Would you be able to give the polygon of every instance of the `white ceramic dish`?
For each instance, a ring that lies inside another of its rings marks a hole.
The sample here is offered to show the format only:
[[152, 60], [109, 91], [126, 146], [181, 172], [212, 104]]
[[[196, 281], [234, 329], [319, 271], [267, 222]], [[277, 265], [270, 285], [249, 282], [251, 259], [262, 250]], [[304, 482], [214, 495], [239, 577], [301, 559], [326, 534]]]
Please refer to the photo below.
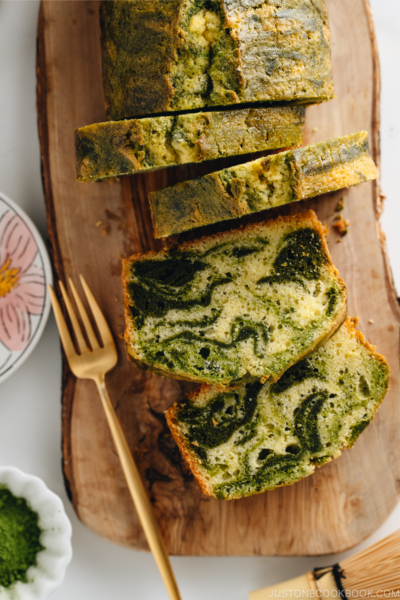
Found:
[[0, 383], [16, 371], [31, 353], [42, 335], [50, 310], [50, 300], [47, 285], [52, 283], [52, 272], [49, 257], [43, 241], [36, 227], [31, 220], [17, 204], [0, 192]]
[[40, 542], [46, 548], [37, 554], [37, 567], [31, 566], [27, 572], [28, 583], [16, 582], [7, 588], [0, 586], [0, 600], [43, 600], [63, 582], [66, 569], [72, 557], [71, 537], [72, 529], [70, 522], [66, 514], [61, 499], [47, 488], [43, 481], [37, 477], [26, 474], [14, 467], [0, 467], [0, 485], [4, 485], [17, 497], [22, 497], [26, 499], [31, 507], [39, 516], [39, 526], [42, 531]]

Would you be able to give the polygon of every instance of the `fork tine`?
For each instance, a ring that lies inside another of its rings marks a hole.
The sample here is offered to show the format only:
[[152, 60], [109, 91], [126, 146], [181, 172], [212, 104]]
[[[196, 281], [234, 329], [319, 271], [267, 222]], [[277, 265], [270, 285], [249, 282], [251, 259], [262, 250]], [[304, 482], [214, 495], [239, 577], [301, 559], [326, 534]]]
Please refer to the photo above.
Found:
[[77, 342], [81, 355], [89, 350], [88, 349], [84, 338], [81, 329], [71, 302], [68, 294], [62, 282], [59, 281], [61, 291], [71, 322], [72, 326]]
[[99, 344], [91, 324], [84, 306], [82, 302], [74, 284], [71, 278], [69, 278], [69, 282], [74, 298], [75, 302], [77, 306], [85, 329], [91, 346], [92, 350], [96, 350], [100, 348]]
[[114, 341], [110, 330], [106, 320], [100, 308], [84, 277], [80, 273], [80, 278], [82, 286], [84, 290], [90, 307], [98, 329], [102, 339], [104, 346], [111, 344], [115, 347]]
[[53, 288], [51, 285], [48, 285], [51, 301], [59, 333], [64, 350], [67, 357], [68, 361], [74, 356], [76, 356], [76, 351], [73, 343], [66, 323], [63, 315], [57, 298]]

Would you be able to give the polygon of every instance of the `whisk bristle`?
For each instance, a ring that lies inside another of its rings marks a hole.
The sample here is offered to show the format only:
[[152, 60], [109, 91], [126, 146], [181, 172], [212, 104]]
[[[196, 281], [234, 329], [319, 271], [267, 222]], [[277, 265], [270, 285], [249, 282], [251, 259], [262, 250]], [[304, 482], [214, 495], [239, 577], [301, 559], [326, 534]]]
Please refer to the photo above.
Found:
[[382, 598], [400, 597], [400, 529], [384, 539], [363, 551], [341, 562], [340, 565], [344, 572], [345, 578], [342, 583], [345, 590], [351, 593], [351, 597]]
[[332, 598], [344, 600], [348, 598], [385, 600], [392, 598], [400, 598], [400, 530], [399, 530], [365, 550], [337, 564], [310, 572], [291, 580], [249, 593], [249, 600], [269, 600], [274, 597], [293, 598]]

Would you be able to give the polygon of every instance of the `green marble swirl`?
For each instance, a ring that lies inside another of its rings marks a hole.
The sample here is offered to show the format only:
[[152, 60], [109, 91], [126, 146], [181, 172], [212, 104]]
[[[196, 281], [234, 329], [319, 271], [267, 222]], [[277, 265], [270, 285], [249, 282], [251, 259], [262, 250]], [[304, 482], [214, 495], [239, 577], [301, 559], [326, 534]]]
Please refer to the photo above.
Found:
[[277, 382], [271, 385], [271, 394], [277, 395], [283, 393], [296, 384], [301, 383], [311, 378], [324, 380], [325, 376], [320, 364], [316, 367], [315, 360], [315, 355], [314, 360], [304, 359], [291, 367], [283, 374]]
[[245, 493], [249, 488], [257, 492], [268, 486], [289, 482], [293, 478], [297, 478], [302, 471], [302, 466], [305, 460], [314, 453], [320, 452], [323, 448], [319, 435], [317, 420], [329, 395], [328, 391], [325, 390], [308, 395], [294, 411], [294, 418], [293, 433], [298, 437], [299, 443], [288, 446], [284, 455], [268, 452], [263, 461], [263, 449], [259, 455], [260, 468], [254, 473], [250, 468], [247, 454], [244, 459], [244, 473], [229, 483], [216, 485], [215, 496], [222, 499], [241, 492]]
[[[212, 383], [238, 382], [244, 379], [245, 373], [240, 354], [243, 342], [250, 342], [254, 359], [259, 364], [269, 361], [269, 373], [273, 376], [283, 371], [286, 365], [293, 362], [292, 354], [305, 351], [311, 345], [323, 323], [338, 311], [343, 297], [339, 284], [325, 269], [328, 261], [319, 235], [313, 228], [305, 228], [285, 234], [272, 248], [269, 240], [260, 236], [242, 240], [224, 241], [203, 251], [170, 250], [161, 260], [156, 258], [133, 262], [128, 292], [131, 298], [131, 315], [138, 334], [138, 341], [144, 362], [167, 372], [185, 374], [195, 379]], [[307, 318], [306, 325], [297, 323], [296, 307], [292, 305], [285, 306], [285, 286], [301, 285], [301, 299], [316, 293], [309, 289], [309, 283], [321, 280], [323, 269], [332, 282], [327, 290], [328, 302], [321, 306], [319, 316]], [[225, 294], [227, 300], [234, 295], [241, 300], [240, 314], [224, 313], [224, 286], [230, 286]], [[287, 347], [269, 355], [270, 341], [279, 334], [282, 327], [286, 327]], [[257, 275], [250, 281], [243, 277], [249, 260], [258, 261], [252, 269], [257, 269]], [[214, 333], [222, 329], [224, 333], [224, 342]], [[264, 271], [267, 275], [256, 279]]]
[[289, 281], [294, 281], [305, 286], [305, 281], [317, 280], [320, 276], [321, 266], [327, 263], [327, 258], [322, 246], [321, 240], [318, 234], [312, 229], [301, 229], [303, 230], [295, 231], [286, 236], [284, 248], [282, 248], [273, 263], [273, 274], [260, 279], [258, 283], [281, 283]]
[[251, 422], [254, 421], [253, 425], [257, 424], [257, 395], [262, 386], [259, 382], [245, 385], [239, 390], [219, 394], [209, 403], [204, 407], [199, 407], [188, 401], [182, 404], [178, 413], [178, 420], [187, 426], [187, 438], [192, 445], [192, 450], [206, 458], [206, 453], [201, 450], [214, 448], [228, 441], [235, 432], [241, 430], [235, 444], [239, 445], [251, 439], [255, 433], [254, 426], [250, 427]]
[[217, 376], [223, 372], [227, 373], [231, 380], [235, 380], [239, 376], [238, 364], [231, 364], [232, 355], [229, 351], [235, 348], [238, 343], [249, 339], [253, 340], [254, 355], [262, 359], [266, 351], [269, 337], [267, 327], [261, 323], [257, 323], [238, 317], [233, 322], [230, 332], [231, 342], [227, 343], [188, 331], [181, 332], [159, 343], [147, 352], [148, 359], [170, 369], [181, 369], [198, 376], [204, 375], [205, 368], [209, 374], [214, 372]]
[[351, 446], [369, 424], [388, 387], [388, 367], [386, 363], [372, 355], [360, 342], [351, 337], [344, 326], [316, 352], [289, 368], [275, 384], [248, 383], [230, 391], [211, 393], [206, 400], [199, 403], [187, 400], [175, 414], [189, 450], [199, 458], [206, 477], [213, 478], [213, 495], [220, 499], [241, 497], [295, 482], [314, 471], [313, 465], [321, 465], [335, 457], [344, 446]]

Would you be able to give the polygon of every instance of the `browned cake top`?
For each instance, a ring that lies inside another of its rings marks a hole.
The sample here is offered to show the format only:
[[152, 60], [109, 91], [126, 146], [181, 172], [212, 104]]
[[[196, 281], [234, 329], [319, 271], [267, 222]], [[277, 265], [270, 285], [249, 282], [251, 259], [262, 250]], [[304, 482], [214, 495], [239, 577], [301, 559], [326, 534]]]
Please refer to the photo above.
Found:
[[325, 0], [262, 0], [250, 3], [245, 0], [121, 0], [101, 2], [101, 14], [103, 77], [107, 113], [112, 120], [171, 111], [185, 111], [204, 107], [263, 101], [319, 102], [333, 97], [330, 51], [330, 35]]

